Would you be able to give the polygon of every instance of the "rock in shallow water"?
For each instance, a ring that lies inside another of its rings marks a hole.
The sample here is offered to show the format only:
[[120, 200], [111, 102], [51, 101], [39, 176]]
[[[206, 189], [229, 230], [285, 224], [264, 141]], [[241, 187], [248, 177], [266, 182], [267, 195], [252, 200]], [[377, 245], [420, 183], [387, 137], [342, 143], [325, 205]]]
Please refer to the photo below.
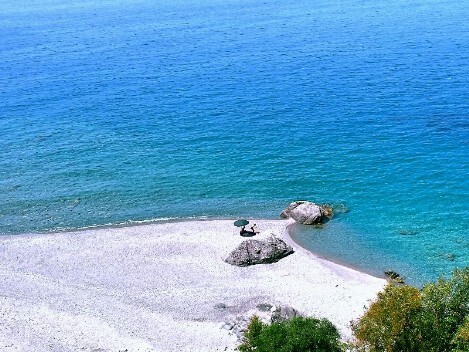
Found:
[[320, 206], [314, 203], [307, 201], [296, 201], [291, 203], [286, 209], [284, 209], [280, 215], [281, 218], [293, 218], [297, 223], [308, 225], [325, 223], [324, 222], [328, 219], [332, 217], [333, 213], [331, 208], [327, 206]]
[[230, 254], [225, 260], [227, 263], [238, 266], [246, 266], [258, 264], [267, 264], [276, 262], [294, 252], [293, 248], [285, 243], [284, 241], [272, 235], [272, 236], [265, 240], [245, 240], [234, 250]]
[[385, 276], [387, 277], [389, 282], [394, 283], [404, 284], [405, 282], [404, 278], [397, 273], [393, 271], [389, 270], [385, 270], [387, 271], [384, 271]]

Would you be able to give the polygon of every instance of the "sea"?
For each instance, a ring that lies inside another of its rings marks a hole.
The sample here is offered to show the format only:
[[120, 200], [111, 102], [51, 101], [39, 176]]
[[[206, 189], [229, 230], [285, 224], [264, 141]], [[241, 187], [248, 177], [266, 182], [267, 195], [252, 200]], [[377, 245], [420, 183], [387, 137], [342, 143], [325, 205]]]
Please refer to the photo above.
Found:
[[469, 2], [457, 0], [158, 0], [0, 0], [0, 235], [8, 236], [167, 220], [238, 218], [278, 218], [282, 209], [295, 199], [333, 205], [337, 215], [323, 227], [295, 226], [291, 235], [300, 245], [321, 256], [382, 277], [384, 269], [399, 272], [410, 284], [419, 285], [469, 265]]

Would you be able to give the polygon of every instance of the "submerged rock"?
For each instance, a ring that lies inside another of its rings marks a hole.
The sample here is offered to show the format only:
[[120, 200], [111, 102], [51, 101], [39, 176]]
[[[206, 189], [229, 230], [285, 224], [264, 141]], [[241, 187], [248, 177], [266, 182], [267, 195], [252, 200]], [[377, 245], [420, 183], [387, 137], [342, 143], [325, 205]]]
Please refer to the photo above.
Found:
[[334, 213], [344, 214], [342, 213], [348, 213], [349, 211], [349, 210], [348, 206], [343, 203], [336, 203], [331, 206], [332, 209], [333, 207]]
[[308, 225], [319, 224], [323, 223], [329, 219], [333, 216], [333, 212], [331, 207], [324, 205], [321, 206], [311, 202], [307, 201], [296, 201], [291, 203], [286, 209], [284, 209], [280, 215], [281, 218], [293, 218], [297, 222], [301, 224]]
[[417, 235], [418, 232], [415, 230], [408, 230], [402, 229], [404, 230], [399, 230], [399, 234], [405, 236], [410, 236]]
[[227, 263], [238, 266], [246, 266], [260, 264], [274, 263], [294, 252], [293, 248], [285, 243], [284, 241], [272, 235], [272, 236], [265, 240], [245, 240], [234, 250], [230, 254], [225, 260]]
[[439, 256], [438, 257], [445, 260], [451, 261], [451, 262], [455, 260], [457, 256], [455, 254], [451, 253], [441, 253], [437, 255]]

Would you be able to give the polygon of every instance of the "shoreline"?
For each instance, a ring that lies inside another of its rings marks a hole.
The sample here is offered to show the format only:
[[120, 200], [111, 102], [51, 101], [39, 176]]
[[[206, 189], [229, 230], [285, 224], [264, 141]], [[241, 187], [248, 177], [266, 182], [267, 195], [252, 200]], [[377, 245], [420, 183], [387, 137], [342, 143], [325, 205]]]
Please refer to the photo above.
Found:
[[320, 258], [295, 243], [288, 234], [289, 221], [285, 220], [254, 219], [261, 233], [251, 239], [264, 238], [273, 234], [287, 241], [296, 252], [276, 263], [239, 268], [225, 263], [224, 259], [243, 239], [231, 220], [193, 219], [118, 227], [0, 237], [0, 292], [0, 325], [8, 327], [0, 335], [0, 346], [11, 346], [4, 351], [49, 350], [44, 344], [51, 343], [59, 350], [95, 349], [141, 351], [233, 351], [238, 344], [236, 335], [226, 327], [227, 322], [256, 314], [256, 306], [260, 304], [284, 305], [293, 307], [304, 315], [328, 318], [337, 326], [344, 339], [351, 338], [349, 321], [358, 318], [364, 311], [363, 306], [368, 304], [384, 286], [387, 281]]
[[[47, 235], [69, 233], [78, 233], [97, 230], [105, 230], [127, 228], [151, 225], [155, 225], [171, 223], [185, 223], [195, 221], [206, 222], [213, 221], [233, 221], [236, 219], [209, 217], [190, 217], [188, 218], [166, 218], [130, 221], [126, 223], [94, 225], [72, 229], [55, 230], [51, 231], [10, 234], [0, 234], [0, 239], [10, 237], [38, 236]], [[327, 257], [321, 255], [304, 247], [294, 240], [290, 230], [295, 226], [295, 222], [291, 222], [285, 226], [284, 234], [290, 245], [308, 253], [319, 260], [337, 265], [341, 267], [345, 267], [376, 278], [382, 279], [386, 279], [384, 275], [380, 276], [346, 262], [341, 261], [335, 258]], [[283, 221], [282, 219], [268, 218], [264, 218], [257, 221]]]
[[370, 271], [366, 271], [365, 269], [355, 266], [351, 264], [332, 257], [327, 257], [315, 252], [308, 249], [304, 247], [294, 240], [290, 230], [295, 224], [294, 222], [288, 226], [286, 230], [286, 234], [289, 238], [291, 242], [297, 247], [306, 252], [310, 254], [319, 260], [337, 265], [341, 267], [345, 267], [376, 278], [386, 280], [385, 275], [378, 275]]

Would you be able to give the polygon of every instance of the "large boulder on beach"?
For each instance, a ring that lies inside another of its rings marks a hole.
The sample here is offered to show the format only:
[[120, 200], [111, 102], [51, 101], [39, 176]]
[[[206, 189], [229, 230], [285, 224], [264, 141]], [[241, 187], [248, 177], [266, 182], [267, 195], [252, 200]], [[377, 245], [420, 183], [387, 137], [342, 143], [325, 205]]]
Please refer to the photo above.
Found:
[[297, 223], [308, 225], [319, 224], [323, 223], [329, 219], [332, 215], [332, 210], [330, 207], [323, 205], [318, 205], [312, 202], [306, 201], [296, 201], [291, 203], [286, 209], [284, 209], [280, 215], [281, 218], [293, 218]]
[[272, 236], [264, 240], [244, 240], [237, 248], [233, 250], [225, 260], [227, 263], [238, 266], [246, 266], [258, 264], [267, 264], [276, 262], [294, 252], [293, 248], [284, 242], [283, 240], [272, 235]]

